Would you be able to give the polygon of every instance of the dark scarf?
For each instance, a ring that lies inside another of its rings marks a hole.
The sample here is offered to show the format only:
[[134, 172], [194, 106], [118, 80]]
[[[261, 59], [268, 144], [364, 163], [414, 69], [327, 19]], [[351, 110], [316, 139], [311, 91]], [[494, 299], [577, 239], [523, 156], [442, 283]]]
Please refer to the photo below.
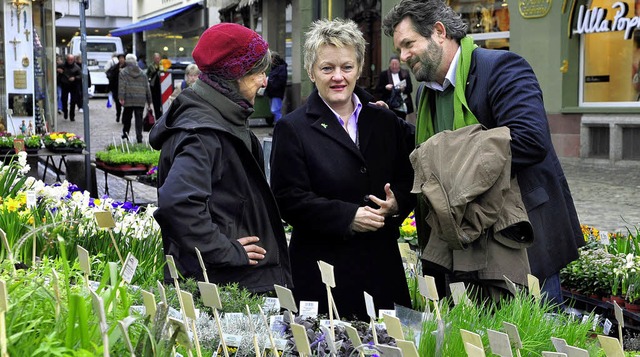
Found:
[[214, 74], [210, 73], [201, 72], [198, 78], [205, 83], [218, 91], [231, 100], [245, 109], [253, 108], [253, 105], [237, 91], [237, 89], [232, 86], [228, 80], [222, 79]]

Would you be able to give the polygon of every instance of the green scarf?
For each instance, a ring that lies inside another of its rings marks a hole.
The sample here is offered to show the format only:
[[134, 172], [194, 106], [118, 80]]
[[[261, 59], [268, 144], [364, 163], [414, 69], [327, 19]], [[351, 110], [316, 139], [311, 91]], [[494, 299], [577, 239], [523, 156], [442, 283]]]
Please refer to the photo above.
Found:
[[[460, 40], [461, 51], [458, 64], [456, 71], [456, 80], [454, 94], [454, 121], [453, 126], [454, 130], [465, 126], [479, 123], [477, 119], [468, 106], [465, 96], [465, 92], [471, 60], [472, 53], [477, 46], [469, 35]], [[435, 134], [428, 97], [428, 90], [422, 90], [419, 100], [416, 129], [416, 144], [420, 144]]]

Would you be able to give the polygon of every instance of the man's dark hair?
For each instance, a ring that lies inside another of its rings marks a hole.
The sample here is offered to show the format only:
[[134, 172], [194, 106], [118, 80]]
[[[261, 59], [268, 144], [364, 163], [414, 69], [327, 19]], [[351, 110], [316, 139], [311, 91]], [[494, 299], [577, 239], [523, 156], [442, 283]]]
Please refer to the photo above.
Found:
[[430, 38], [433, 32], [433, 25], [439, 21], [445, 26], [447, 37], [458, 41], [467, 35], [467, 26], [463, 21], [460, 15], [457, 13], [442, 0], [404, 0], [394, 6], [390, 12], [383, 18], [382, 27], [385, 35], [392, 37], [395, 27], [406, 17], [410, 17], [412, 21], [414, 29], [423, 37]]

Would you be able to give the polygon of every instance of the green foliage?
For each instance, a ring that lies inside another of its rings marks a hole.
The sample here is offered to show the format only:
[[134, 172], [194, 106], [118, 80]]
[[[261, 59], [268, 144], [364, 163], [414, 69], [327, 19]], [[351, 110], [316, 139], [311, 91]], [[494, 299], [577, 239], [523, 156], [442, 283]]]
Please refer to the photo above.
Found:
[[96, 159], [112, 165], [133, 164], [131, 165], [140, 164], [147, 166], [153, 166], [158, 164], [160, 153], [160, 151], [155, 150], [144, 144], [130, 144], [128, 143], [123, 146], [117, 146], [109, 145], [106, 150], [96, 152]]

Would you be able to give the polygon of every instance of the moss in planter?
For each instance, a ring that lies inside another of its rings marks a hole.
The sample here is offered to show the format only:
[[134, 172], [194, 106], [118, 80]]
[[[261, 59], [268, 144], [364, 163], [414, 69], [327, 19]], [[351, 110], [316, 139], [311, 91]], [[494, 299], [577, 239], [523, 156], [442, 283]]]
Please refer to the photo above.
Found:
[[128, 151], [120, 146], [109, 145], [106, 150], [97, 152], [95, 155], [96, 159], [104, 162], [110, 165], [121, 165], [126, 164], [135, 165], [142, 164], [140, 165], [150, 166], [157, 165], [159, 161], [160, 151], [154, 150], [143, 144], [128, 144]]

